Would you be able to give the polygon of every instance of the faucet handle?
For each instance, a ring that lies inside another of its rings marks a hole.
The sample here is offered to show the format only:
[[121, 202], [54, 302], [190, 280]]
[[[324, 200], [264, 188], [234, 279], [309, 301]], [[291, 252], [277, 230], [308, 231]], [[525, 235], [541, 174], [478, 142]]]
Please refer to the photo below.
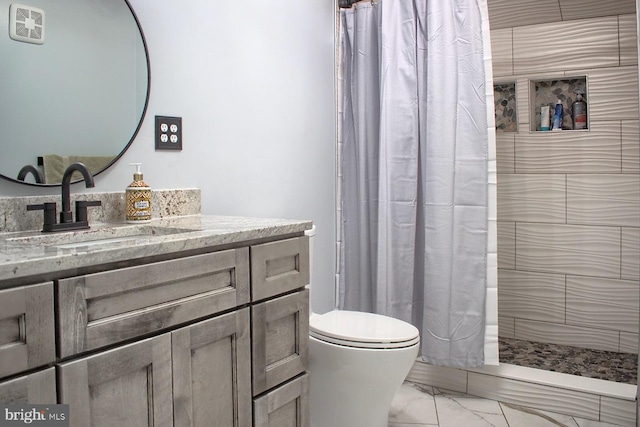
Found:
[[75, 202], [75, 206], [76, 218], [75, 222], [88, 222], [88, 213], [87, 208], [92, 207], [101, 206], [101, 200], [93, 201], [79, 200]]
[[48, 203], [39, 204], [27, 205], [27, 211], [40, 210], [44, 210], [44, 227], [50, 226], [56, 224], [56, 202], [46, 202]]

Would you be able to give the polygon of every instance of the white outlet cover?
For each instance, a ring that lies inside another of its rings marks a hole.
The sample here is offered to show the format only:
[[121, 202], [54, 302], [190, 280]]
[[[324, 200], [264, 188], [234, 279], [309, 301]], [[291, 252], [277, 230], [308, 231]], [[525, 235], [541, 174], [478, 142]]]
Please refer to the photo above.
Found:
[[45, 40], [45, 14], [44, 10], [35, 7], [18, 4], [10, 4], [10, 10], [9, 33], [11, 39], [34, 44], [43, 44]]

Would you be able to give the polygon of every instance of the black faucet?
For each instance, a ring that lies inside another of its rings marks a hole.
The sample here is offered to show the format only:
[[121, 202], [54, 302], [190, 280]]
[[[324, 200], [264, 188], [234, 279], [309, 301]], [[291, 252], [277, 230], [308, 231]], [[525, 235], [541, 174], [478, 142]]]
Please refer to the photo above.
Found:
[[27, 210], [44, 210], [44, 219], [43, 232], [73, 230], [90, 228], [88, 222], [87, 206], [101, 206], [101, 201], [75, 201], [76, 213], [76, 220], [73, 222], [73, 212], [71, 211], [70, 190], [71, 179], [74, 171], [81, 172], [87, 188], [91, 188], [95, 186], [92, 174], [83, 163], [73, 163], [67, 167], [63, 175], [61, 187], [62, 187], [62, 203], [59, 223], [56, 223], [56, 217], [55, 213], [56, 207], [56, 203], [45, 203], [37, 205], [27, 205]]
[[70, 188], [71, 178], [75, 170], [81, 173], [85, 182], [86, 188], [92, 188], [95, 186], [92, 174], [83, 163], [73, 163], [67, 167], [63, 175], [61, 184], [62, 190], [62, 203], [60, 215], [60, 224], [73, 222], [73, 215], [71, 210], [70, 193]]
[[27, 175], [30, 173], [34, 176], [36, 183], [44, 183], [44, 178], [40, 170], [32, 165], [26, 165], [21, 168], [16, 179], [21, 181], [25, 181]]

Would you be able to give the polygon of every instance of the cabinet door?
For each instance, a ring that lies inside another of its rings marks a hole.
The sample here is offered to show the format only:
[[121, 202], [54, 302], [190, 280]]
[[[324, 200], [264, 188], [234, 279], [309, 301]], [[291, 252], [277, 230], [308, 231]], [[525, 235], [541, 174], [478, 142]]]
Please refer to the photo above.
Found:
[[169, 327], [224, 311], [249, 302], [249, 273], [248, 248], [240, 248], [93, 274], [58, 281], [58, 294], [60, 333], [60, 357], [65, 357], [85, 351], [102, 347], [129, 339], [163, 330]]
[[309, 326], [308, 289], [281, 297], [252, 306], [253, 395], [257, 395], [305, 371], [308, 363], [308, 344]]
[[51, 282], [0, 291], [0, 378], [49, 363], [55, 361], [55, 342], [54, 323], [53, 286]]
[[156, 426], [172, 426], [172, 418], [171, 337], [169, 333], [59, 365], [59, 381], [60, 403], [69, 404], [71, 427]]
[[55, 368], [52, 367], [47, 369], [0, 383], [0, 402], [4, 404], [20, 404], [24, 403], [33, 404], [57, 404], [56, 389], [56, 383]]
[[278, 241], [257, 245], [251, 247], [251, 283], [252, 301], [258, 301], [270, 297], [286, 293], [305, 286], [309, 283], [309, 238], [305, 236], [296, 238]]
[[307, 373], [293, 380], [254, 400], [254, 427], [309, 427], [310, 423], [309, 418], [309, 404], [308, 400], [309, 392], [309, 378]]
[[174, 395], [174, 422], [176, 427], [207, 427], [214, 426], [237, 427], [251, 427], [250, 337], [249, 322], [249, 308], [241, 310], [210, 319], [172, 332], [173, 381]]

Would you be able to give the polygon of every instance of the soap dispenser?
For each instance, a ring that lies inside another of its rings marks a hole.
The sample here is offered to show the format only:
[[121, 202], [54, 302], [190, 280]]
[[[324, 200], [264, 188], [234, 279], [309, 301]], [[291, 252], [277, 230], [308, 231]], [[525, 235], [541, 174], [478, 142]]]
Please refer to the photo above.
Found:
[[587, 129], [587, 105], [583, 98], [583, 93], [576, 89], [577, 99], [572, 105], [573, 128], [574, 130]]
[[134, 223], [147, 222], [151, 220], [152, 213], [151, 206], [151, 189], [143, 180], [143, 176], [141, 172], [141, 163], [133, 163], [129, 164], [136, 167], [136, 171], [133, 176], [133, 181], [126, 189], [126, 221], [129, 223]]

